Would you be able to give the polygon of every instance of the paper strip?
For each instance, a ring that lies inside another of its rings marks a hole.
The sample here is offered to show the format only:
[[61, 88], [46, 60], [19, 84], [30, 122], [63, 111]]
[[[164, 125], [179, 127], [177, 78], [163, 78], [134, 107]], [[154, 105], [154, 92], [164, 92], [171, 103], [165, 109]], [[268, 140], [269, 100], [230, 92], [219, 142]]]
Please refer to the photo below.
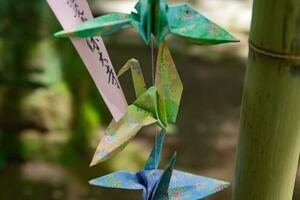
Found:
[[[117, 121], [124, 115], [127, 110], [128, 105], [121, 87], [113, 67], [107, 51], [105, 47], [101, 37], [94, 37], [85, 39], [79, 38], [71, 38], [71, 40], [88, 70], [105, 102], [113, 116], [114, 120]], [[91, 10], [86, 0], [47, 0], [47, 1], [64, 30], [69, 29], [80, 23], [89, 19], [93, 18]]]

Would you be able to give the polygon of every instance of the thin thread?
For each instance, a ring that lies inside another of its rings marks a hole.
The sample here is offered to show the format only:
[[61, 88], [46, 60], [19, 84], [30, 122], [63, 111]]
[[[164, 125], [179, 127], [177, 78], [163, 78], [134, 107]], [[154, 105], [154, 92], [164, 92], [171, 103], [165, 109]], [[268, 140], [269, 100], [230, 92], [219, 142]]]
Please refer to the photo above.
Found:
[[152, 36], [151, 38], [151, 59], [152, 73], [152, 85], [156, 84], [155, 83], [155, 74], [154, 59], [154, 46]]
[[157, 132], [156, 130], [155, 144], [155, 160], [154, 158], [155, 162], [155, 166], [157, 169], [158, 165], [157, 167], [157, 161], [156, 163], [157, 159], [157, 149], [158, 151], [157, 147], [158, 141], [157, 142], [158, 139]]
[[280, 59], [291, 60], [300, 60], [300, 55], [296, 55], [290, 54], [292, 55], [287, 54], [283, 54], [269, 51], [259, 47], [254, 44], [249, 40], [249, 46], [252, 51], [253, 49], [253, 51], [264, 55], [267, 56]]
[[[155, 73], [154, 58], [154, 44], [152, 36], [151, 38], [151, 61], [152, 77], [152, 85], [156, 84], [155, 83]], [[156, 130], [155, 141], [155, 152], [154, 157], [156, 167], [155, 165], [156, 168], [157, 166], [157, 162], [156, 164], [157, 158], [157, 154], [158, 148], [157, 150], [158, 140], [158, 135]]]

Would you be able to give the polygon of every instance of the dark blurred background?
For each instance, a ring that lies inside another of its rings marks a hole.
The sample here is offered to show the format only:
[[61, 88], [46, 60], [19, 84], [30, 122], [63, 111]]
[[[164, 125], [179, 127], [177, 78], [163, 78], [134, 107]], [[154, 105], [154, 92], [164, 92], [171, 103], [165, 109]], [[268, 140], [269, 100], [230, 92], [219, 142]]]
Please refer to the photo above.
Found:
[[[123, 199], [127, 200], [140, 199], [140, 194], [136, 192], [110, 190], [89, 186], [88, 180], [124, 168], [132, 171], [141, 169], [148, 155], [155, 138], [156, 130], [154, 126], [145, 128], [124, 151], [108, 161], [93, 168], [88, 167], [96, 146], [103, 131], [112, 118], [108, 111], [82, 62], [68, 39], [57, 39], [52, 37], [53, 33], [61, 29], [45, 0], [0, 0], [0, 200], [61, 200]], [[176, 168], [201, 175], [229, 181], [233, 180], [235, 150], [239, 120], [239, 114], [247, 54], [247, 40], [251, 17], [251, 0], [190, 0], [189, 2], [206, 16], [227, 29], [241, 39], [240, 43], [206, 47], [196, 46], [176, 37], [168, 37], [170, 48], [184, 84], [184, 92], [177, 124], [171, 130], [174, 134], [167, 137], [162, 164], [165, 164], [176, 149], [178, 154]], [[116, 71], [129, 59], [133, 57], [140, 61], [149, 85], [151, 78], [151, 56], [150, 47], [146, 46], [134, 30], [125, 30], [104, 39]], [[135, 2], [131, 0], [92, 0], [90, 4], [96, 16], [112, 11], [130, 12]], [[134, 100], [133, 84], [129, 73], [120, 79], [129, 103]], [[213, 200], [230, 199], [231, 188], [209, 198]], [[300, 176], [298, 172], [294, 199], [300, 199]]]

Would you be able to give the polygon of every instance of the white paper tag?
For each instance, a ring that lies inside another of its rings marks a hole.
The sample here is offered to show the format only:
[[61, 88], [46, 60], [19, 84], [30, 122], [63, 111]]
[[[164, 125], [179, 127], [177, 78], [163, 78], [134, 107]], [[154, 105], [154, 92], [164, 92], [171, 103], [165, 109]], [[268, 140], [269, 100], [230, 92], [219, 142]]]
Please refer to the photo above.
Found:
[[[113, 116], [114, 120], [117, 121], [124, 115], [127, 110], [128, 105], [121, 87], [113, 67], [107, 51], [105, 47], [101, 37], [94, 37], [90, 38], [71, 38], [71, 40], [76, 49], [87, 68], [103, 98], [105, 102]], [[73, 28], [76, 25], [93, 17], [91, 10], [86, 0], [47, 0], [47, 1], [57, 18], [64, 30]]]

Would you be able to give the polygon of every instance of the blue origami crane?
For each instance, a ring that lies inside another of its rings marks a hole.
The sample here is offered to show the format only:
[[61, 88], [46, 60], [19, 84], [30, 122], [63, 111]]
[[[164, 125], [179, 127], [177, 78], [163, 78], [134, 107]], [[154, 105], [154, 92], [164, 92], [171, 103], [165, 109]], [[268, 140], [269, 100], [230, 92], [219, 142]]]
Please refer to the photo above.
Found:
[[176, 152], [173, 156], [164, 170], [158, 169], [159, 162], [165, 135], [164, 133], [160, 133], [156, 140], [156, 141], [149, 158], [143, 170], [136, 173], [129, 172], [125, 170], [119, 171], [90, 181], [89, 184], [109, 188], [116, 188], [134, 190], [143, 190], [143, 200], [167, 200], [171, 199], [178, 200], [194, 200], [201, 199], [220, 191], [228, 187], [229, 183], [201, 176], [191, 174], [179, 171], [173, 169], [176, 159]]

